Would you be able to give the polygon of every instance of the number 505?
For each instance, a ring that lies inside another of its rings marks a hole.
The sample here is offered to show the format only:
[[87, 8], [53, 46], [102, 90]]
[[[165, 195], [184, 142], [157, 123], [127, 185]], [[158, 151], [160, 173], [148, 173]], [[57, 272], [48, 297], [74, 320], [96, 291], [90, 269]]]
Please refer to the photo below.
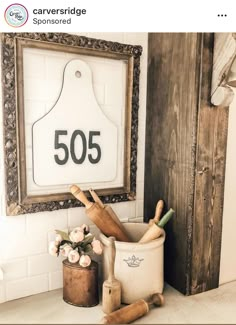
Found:
[[[85, 135], [83, 131], [79, 130], [75, 130], [72, 134], [70, 142], [70, 154], [72, 159], [75, 164], [82, 164], [85, 160], [87, 153], [87, 140]], [[64, 157], [62, 160], [56, 153], [54, 156], [55, 162], [60, 165], [62, 165], [66, 164], [69, 158], [69, 150], [66, 144], [62, 142], [63, 141], [59, 139], [60, 136], [64, 136], [68, 135], [66, 130], [55, 130], [54, 148], [57, 149], [62, 149], [64, 152]], [[88, 149], [93, 150], [94, 150], [94, 154], [93, 156], [90, 152], [88, 155], [88, 159], [91, 164], [95, 164], [99, 162], [101, 158], [101, 149], [99, 145], [95, 142], [94, 141], [94, 137], [99, 136], [100, 136], [100, 131], [89, 131], [88, 148]], [[75, 151], [75, 141], [78, 136], [80, 136], [82, 144], [82, 152], [80, 157], [77, 157]]]

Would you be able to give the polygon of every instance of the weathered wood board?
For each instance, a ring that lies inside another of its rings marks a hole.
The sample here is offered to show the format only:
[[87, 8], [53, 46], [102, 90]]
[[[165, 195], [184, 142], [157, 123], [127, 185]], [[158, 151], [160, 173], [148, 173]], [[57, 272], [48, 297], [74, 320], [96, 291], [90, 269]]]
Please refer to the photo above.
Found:
[[165, 276], [167, 281], [184, 294], [192, 294], [213, 288], [218, 285], [221, 234], [221, 225], [223, 198], [224, 180], [225, 152], [227, 136], [227, 108], [218, 107], [214, 108], [210, 103], [212, 61], [214, 34], [184, 33], [155, 33], [149, 35], [148, 84], [147, 104], [145, 178], [145, 186], [144, 213], [146, 221], [154, 215], [156, 202], [160, 199], [165, 199], [166, 208], [172, 207], [177, 213], [166, 227], [167, 237], [165, 245]]

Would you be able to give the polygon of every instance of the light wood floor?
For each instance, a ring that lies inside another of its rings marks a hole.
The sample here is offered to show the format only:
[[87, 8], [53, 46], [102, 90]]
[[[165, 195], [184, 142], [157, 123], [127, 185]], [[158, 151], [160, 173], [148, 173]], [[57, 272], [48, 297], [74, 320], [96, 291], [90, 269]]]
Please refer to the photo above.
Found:
[[[165, 303], [164, 307], [152, 309], [148, 314], [134, 323], [139, 324], [231, 324], [236, 324], [236, 282], [232, 282], [221, 286], [217, 289], [193, 296], [186, 297], [181, 294], [167, 284], [164, 291]], [[68, 324], [98, 324], [104, 314], [101, 309], [101, 304], [95, 307], [89, 308], [74, 307], [66, 303], [62, 300], [62, 289], [53, 291], [12, 301], [0, 305], [0, 323], [3, 324]]]

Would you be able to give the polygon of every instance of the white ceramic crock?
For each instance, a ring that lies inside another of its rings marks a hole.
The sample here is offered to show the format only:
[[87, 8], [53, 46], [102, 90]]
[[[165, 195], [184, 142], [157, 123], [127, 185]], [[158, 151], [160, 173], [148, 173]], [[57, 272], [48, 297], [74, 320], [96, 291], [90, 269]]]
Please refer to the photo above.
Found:
[[[144, 223], [125, 223], [124, 226], [133, 241], [129, 243], [125, 242], [115, 241], [116, 252], [115, 265], [115, 277], [121, 282], [122, 292], [121, 299], [122, 303], [129, 304], [141, 298], [148, 298], [149, 295], [157, 292], [162, 293], [164, 284], [163, 263], [163, 252], [165, 237], [165, 233], [163, 229], [163, 235], [157, 239], [147, 243], [138, 243], [139, 240], [148, 228], [148, 225]], [[107, 252], [108, 248], [108, 241], [106, 236], [101, 233], [100, 238], [104, 246], [103, 257], [103, 278], [105, 281], [108, 277], [108, 256]]]

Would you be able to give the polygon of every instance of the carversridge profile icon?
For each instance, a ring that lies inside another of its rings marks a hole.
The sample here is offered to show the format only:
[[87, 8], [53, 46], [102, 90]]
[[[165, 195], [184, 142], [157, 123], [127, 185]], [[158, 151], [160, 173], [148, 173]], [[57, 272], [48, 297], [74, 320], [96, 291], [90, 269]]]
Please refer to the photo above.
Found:
[[17, 28], [21, 27], [26, 24], [27, 21], [29, 16], [28, 11], [24, 5], [17, 3], [16, 3], [9, 5], [6, 9], [4, 15], [5, 20], [9, 26], [10, 25], [12, 27]]

